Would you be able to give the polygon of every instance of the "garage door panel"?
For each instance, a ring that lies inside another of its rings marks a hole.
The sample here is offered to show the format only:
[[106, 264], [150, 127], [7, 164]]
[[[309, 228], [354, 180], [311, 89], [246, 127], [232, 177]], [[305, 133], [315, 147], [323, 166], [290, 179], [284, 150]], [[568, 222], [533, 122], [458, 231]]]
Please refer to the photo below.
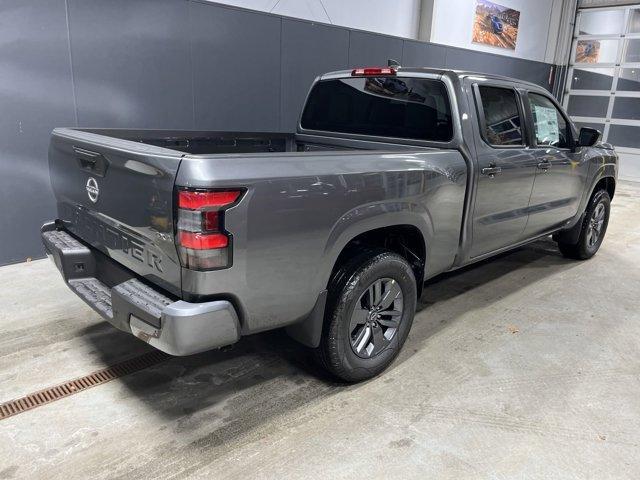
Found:
[[615, 99], [612, 118], [617, 119], [621, 119], [640, 120], [640, 98], [630, 97], [618, 97]]
[[590, 69], [575, 68], [573, 71], [571, 85], [571, 89], [582, 90], [610, 90], [613, 84], [614, 68]]
[[608, 138], [608, 142], [615, 146], [633, 148], [640, 148], [640, 126], [620, 125], [611, 125], [610, 128]]
[[568, 113], [573, 116], [588, 117], [605, 117], [606, 115], [609, 102], [609, 96], [597, 96], [575, 95], [571, 95], [569, 99], [568, 108]]

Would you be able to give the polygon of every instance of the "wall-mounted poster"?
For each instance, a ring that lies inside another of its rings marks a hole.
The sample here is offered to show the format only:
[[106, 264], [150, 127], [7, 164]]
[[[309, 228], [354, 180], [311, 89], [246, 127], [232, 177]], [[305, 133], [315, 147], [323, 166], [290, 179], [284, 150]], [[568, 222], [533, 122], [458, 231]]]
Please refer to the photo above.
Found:
[[494, 3], [487, 0], [477, 0], [476, 5], [476, 10], [473, 29], [473, 42], [514, 50], [516, 46], [518, 31], [520, 12], [517, 10]]
[[578, 40], [576, 48], [576, 54], [575, 63], [597, 63], [599, 59], [600, 47], [600, 42], [596, 40]]

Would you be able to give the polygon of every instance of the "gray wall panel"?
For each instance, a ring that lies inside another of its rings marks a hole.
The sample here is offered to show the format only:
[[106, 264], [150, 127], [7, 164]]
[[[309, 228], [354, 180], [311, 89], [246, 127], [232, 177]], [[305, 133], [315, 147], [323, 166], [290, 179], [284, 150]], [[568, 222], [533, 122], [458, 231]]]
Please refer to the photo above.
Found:
[[[511, 63], [509, 69], [510, 73], [509, 76], [516, 78], [520, 78], [544, 87], [550, 91], [553, 89], [554, 75], [558, 73], [558, 71], [553, 75], [551, 75], [552, 65], [540, 62], [536, 62], [519, 59], [512, 59], [516, 61]], [[505, 64], [509, 65], [508, 58], [504, 58], [508, 60]]]
[[408, 40], [405, 40], [402, 61], [402, 65], [408, 67], [419, 67], [444, 68], [446, 64], [446, 47], [439, 45]]
[[356, 67], [377, 66], [386, 66], [388, 59], [394, 59], [402, 64], [403, 41], [402, 39], [385, 36], [382, 35], [357, 31], [351, 31], [350, 36], [349, 55], [348, 62], [350, 68]]
[[12, 263], [43, 254], [38, 232], [41, 224], [55, 215], [55, 204], [51, 193], [47, 167], [47, 152], [50, 131], [56, 126], [75, 126], [75, 120], [64, 0], [37, 1], [0, 2], [0, 104], [0, 222], [0, 264]]
[[119, 0], [101, 1], [69, 0], [69, 20], [71, 32], [71, 46], [79, 124], [86, 127], [189, 128], [193, 126], [193, 110], [189, 39], [186, 34], [189, 30], [186, 2], [171, 0]]
[[459, 48], [451, 47], [447, 47], [446, 66], [447, 68], [473, 71], [483, 73], [492, 73], [511, 77], [535, 83], [548, 89], [552, 88], [549, 82], [550, 65], [543, 63], [513, 58], [482, 52], [476, 52]]
[[294, 131], [309, 88], [315, 78], [319, 75], [329, 71], [346, 69], [348, 64], [349, 38], [349, 32], [345, 29], [287, 19], [283, 19], [282, 28], [282, 115], [281, 128], [286, 131]]
[[192, 0], [68, 0], [68, 19], [64, 0], [1, 0], [0, 5], [0, 203], [0, 265], [44, 255], [39, 238], [39, 225], [55, 216], [54, 200], [51, 194], [47, 166], [47, 149], [51, 130], [57, 126], [74, 126], [240, 130], [294, 130], [305, 94], [313, 78], [324, 71], [358, 66], [385, 65], [390, 57], [408, 66], [452, 67], [505, 74], [546, 85], [550, 65], [307, 22]]
[[194, 67], [195, 107], [196, 129], [278, 131], [280, 127], [280, 95], [281, 83], [280, 74], [281, 21], [279, 17], [208, 4], [192, 2], [190, 6], [192, 49]]
[[479, 52], [474, 52], [471, 56], [469, 51], [463, 49], [452, 47], [446, 47], [446, 68], [465, 70], [487, 73], [495, 73], [503, 67], [500, 59], [490, 54]]

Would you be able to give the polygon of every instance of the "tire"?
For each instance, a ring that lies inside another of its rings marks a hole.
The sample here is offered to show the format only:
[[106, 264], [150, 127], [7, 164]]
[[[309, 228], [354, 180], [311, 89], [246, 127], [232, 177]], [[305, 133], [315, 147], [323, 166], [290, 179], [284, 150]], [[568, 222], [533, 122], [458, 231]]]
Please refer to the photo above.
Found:
[[336, 377], [347, 382], [357, 382], [371, 378], [379, 374], [393, 362], [407, 338], [415, 313], [417, 294], [416, 282], [412, 268], [404, 258], [397, 254], [386, 250], [377, 250], [368, 252], [353, 259], [340, 269], [330, 282], [321, 342], [316, 351], [316, 356], [323, 367]]
[[599, 249], [605, 235], [608, 224], [610, 212], [610, 198], [608, 193], [604, 190], [598, 190], [592, 197], [587, 207], [578, 239], [576, 243], [570, 244], [559, 241], [558, 244], [559, 249], [563, 256], [574, 259], [585, 260], [591, 258]]

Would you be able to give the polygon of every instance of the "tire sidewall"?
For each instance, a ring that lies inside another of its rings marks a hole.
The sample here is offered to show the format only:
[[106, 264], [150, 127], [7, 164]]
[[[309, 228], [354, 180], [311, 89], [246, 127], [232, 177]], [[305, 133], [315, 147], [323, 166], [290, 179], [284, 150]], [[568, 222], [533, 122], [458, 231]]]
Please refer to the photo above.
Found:
[[[604, 239], [607, 228], [610, 215], [610, 198], [608, 194], [605, 190], [600, 190], [594, 194], [594, 195], [590, 202], [589, 207], [586, 213], [582, 234], [580, 240], [580, 247], [582, 250], [585, 257], [591, 257], [598, 251]], [[593, 246], [588, 246], [587, 233], [592, 216], [598, 204], [604, 203], [605, 213], [604, 222], [598, 239]]]
[[[416, 284], [413, 271], [403, 258], [393, 253], [383, 253], [376, 256], [355, 270], [346, 282], [340, 295], [334, 317], [337, 346], [337, 352], [345, 370], [351, 372], [357, 377], [367, 378], [380, 372], [390, 364], [398, 353], [409, 333], [415, 312], [416, 304]], [[403, 314], [398, 329], [389, 346], [373, 358], [361, 358], [353, 350], [350, 343], [350, 326], [351, 316], [360, 297], [371, 284], [382, 278], [390, 278], [396, 281], [400, 287], [403, 297]]]

